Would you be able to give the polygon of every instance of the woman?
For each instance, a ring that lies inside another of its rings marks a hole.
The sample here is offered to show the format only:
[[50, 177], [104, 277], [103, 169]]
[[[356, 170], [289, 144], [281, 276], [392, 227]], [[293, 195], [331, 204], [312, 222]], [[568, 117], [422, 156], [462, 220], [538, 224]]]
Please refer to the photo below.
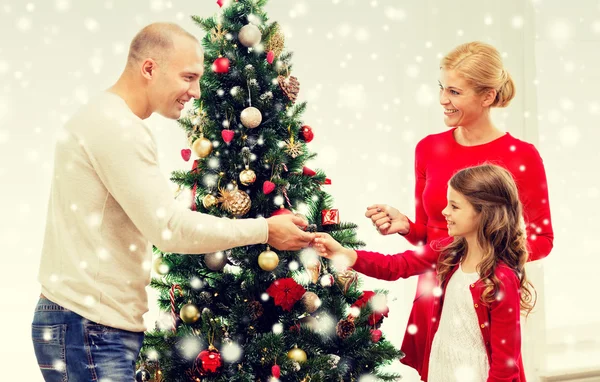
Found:
[[440, 103], [444, 109], [444, 122], [451, 129], [442, 133], [429, 135], [417, 144], [415, 156], [416, 188], [416, 218], [414, 222], [394, 208], [386, 205], [375, 205], [368, 208], [366, 214], [382, 234], [401, 234], [413, 245], [424, 245], [417, 251], [406, 251], [389, 257], [370, 252], [361, 252], [353, 268], [361, 273], [381, 279], [394, 280], [420, 274], [416, 295], [402, 346], [407, 356], [400, 361], [414, 368], [422, 375], [425, 349], [430, 321], [433, 317], [433, 298], [432, 291], [435, 284], [435, 266], [439, 254], [430, 246], [431, 242], [448, 236], [448, 227], [442, 212], [446, 204], [447, 183], [456, 172], [464, 168], [488, 162], [504, 167], [512, 174], [519, 190], [519, 196], [523, 205], [530, 261], [545, 258], [553, 247], [553, 232], [551, 223], [546, 176], [542, 160], [534, 146], [498, 129], [491, 120], [490, 113], [492, 107], [506, 107], [515, 95], [514, 82], [504, 67], [499, 52], [492, 46], [479, 42], [471, 42], [459, 46], [442, 59], [440, 70]]

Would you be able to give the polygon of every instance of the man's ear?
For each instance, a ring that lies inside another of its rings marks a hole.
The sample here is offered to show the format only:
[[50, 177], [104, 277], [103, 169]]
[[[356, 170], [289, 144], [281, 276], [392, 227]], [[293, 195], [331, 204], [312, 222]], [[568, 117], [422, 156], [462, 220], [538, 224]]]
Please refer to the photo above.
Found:
[[149, 80], [153, 79], [155, 76], [157, 68], [157, 63], [152, 59], [149, 58], [144, 60], [141, 66], [141, 73], [143, 77]]

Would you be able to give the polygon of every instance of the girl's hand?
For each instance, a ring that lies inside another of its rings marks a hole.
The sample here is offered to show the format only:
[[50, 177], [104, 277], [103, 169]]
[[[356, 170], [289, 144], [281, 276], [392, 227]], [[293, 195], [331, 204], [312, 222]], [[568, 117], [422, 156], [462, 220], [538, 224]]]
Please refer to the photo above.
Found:
[[346, 264], [346, 266], [353, 266], [356, 261], [357, 257], [356, 251], [349, 249], [344, 247], [340, 244], [328, 234], [319, 232], [316, 235], [314, 242], [314, 247], [319, 255], [325, 258], [330, 259], [333, 257], [343, 256]]

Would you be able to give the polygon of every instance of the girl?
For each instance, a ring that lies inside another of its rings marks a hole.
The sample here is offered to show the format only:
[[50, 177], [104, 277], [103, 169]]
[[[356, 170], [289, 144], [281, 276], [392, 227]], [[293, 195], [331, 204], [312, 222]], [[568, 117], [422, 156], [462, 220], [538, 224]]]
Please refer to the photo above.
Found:
[[[434, 289], [434, 310], [428, 333], [421, 376], [424, 381], [440, 382], [497, 381], [525, 382], [525, 377], [521, 357], [520, 312], [529, 313], [535, 303], [533, 286], [526, 279], [525, 264], [528, 260], [527, 243], [522, 214], [522, 208], [516, 185], [510, 173], [502, 167], [486, 164], [461, 170], [451, 178], [448, 185], [447, 204], [442, 212], [451, 238], [438, 241], [435, 248], [440, 254], [437, 264], [438, 287]], [[342, 256], [353, 266], [363, 251], [355, 251], [343, 247], [328, 234], [320, 233], [315, 240], [317, 249], [323, 257]], [[422, 272], [428, 271], [428, 267], [423, 265]]]

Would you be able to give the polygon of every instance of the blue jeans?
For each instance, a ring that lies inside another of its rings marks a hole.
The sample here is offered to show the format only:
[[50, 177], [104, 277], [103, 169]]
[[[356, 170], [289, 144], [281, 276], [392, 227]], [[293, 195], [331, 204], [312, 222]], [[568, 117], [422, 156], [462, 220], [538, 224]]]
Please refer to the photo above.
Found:
[[144, 337], [144, 332], [131, 332], [113, 328], [95, 323], [41, 296], [36, 307], [32, 325], [32, 338], [37, 361], [45, 381], [50, 382], [66, 381], [77, 382], [97, 381], [102, 382], [128, 382], [135, 381], [135, 365]]

